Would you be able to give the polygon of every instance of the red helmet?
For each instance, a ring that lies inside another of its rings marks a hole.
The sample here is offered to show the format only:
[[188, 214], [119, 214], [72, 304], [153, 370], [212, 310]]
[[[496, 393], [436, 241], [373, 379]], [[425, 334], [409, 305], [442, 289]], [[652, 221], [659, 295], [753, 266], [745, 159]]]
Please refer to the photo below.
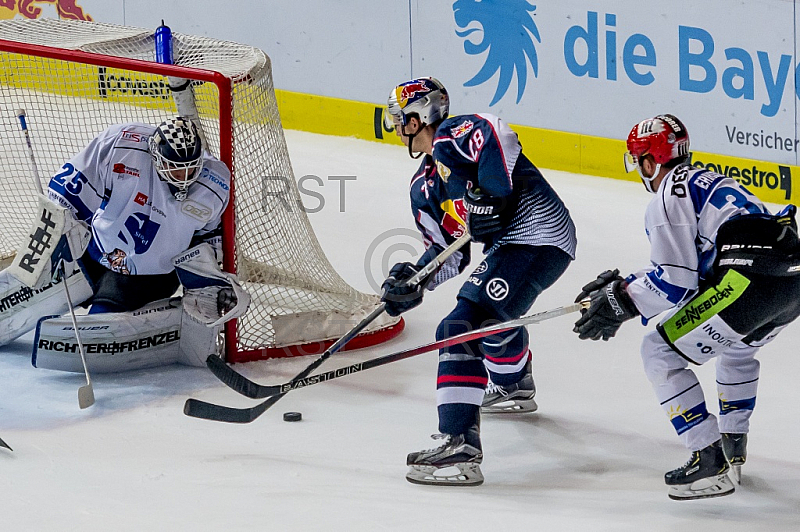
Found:
[[[670, 114], [663, 114], [643, 121], [633, 127], [627, 138], [627, 145], [628, 151], [625, 155], [625, 167], [627, 172], [637, 169], [641, 175], [639, 160], [643, 155], [651, 155], [658, 166], [665, 164], [677, 158], [686, 157], [689, 153], [689, 136], [685, 126], [678, 118]], [[659, 170], [657, 168], [653, 177], [648, 178], [641, 176], [648, 190], [652, 192], [650, 183]]]

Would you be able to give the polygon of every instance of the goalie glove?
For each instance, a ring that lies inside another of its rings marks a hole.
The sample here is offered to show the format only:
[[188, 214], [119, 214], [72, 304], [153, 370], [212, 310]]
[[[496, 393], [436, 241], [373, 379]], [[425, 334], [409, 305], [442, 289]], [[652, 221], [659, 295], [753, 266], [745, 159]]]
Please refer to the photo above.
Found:
[[184, 288], [183, 309], [192, 318], [210, 327], [215, 327], [245, 314], [250, 302], [250, 296], [243, 288], [234, 274], [220, 271], [213, 248], [209, 244], [203, 243], [190, 249], [172, 260], [180, 281]]
[[602, 340], [606, 341], [615, 335], [622, 323], [639, 315], [638, 310], [626, 290], [627, 284], [624, 280], [615, 279], [590, 294], [591, 303], [589, 308], [581, 311], [583, 316], [575, 323], [573, 331], [578, 334], [580, 339]]
[[71, 211], [56, 204], [43, 195], [39, 195], [37, 213], [26, 240], [18, 251], [7, 271], [25, 285], [34, 289], [39, 289], [60, 277], [60, 265], [62, 261], [68, 264], [73, 263], [83, 255], [91, 239], [91, 231], [86, 223], [75, 219]]

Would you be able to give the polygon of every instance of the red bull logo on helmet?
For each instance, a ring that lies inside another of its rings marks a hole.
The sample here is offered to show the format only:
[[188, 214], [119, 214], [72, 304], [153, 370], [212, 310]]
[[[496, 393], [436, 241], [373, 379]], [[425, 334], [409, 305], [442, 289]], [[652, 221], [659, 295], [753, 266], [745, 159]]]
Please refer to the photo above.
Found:
[[77, 0], [0, 0], [0, 20], [7, 19], [12, 19], [19, 15], [25, 18], [32, 19], [36, 19], [43, 15], [44, 11], [42, 6], [54, 6], [59, 17], [63, 19], [80, 20], [93, 21], [92, 17], [84, 12], [83, 8], [77, 4]]
[[418, 94], [431, 92], [433, 90], [429, 85], [427, 80], [414, 80], [405, 84], [397, 89], [397, 101], [401, 108], [403, 108], [410, 103], [415, 100]]

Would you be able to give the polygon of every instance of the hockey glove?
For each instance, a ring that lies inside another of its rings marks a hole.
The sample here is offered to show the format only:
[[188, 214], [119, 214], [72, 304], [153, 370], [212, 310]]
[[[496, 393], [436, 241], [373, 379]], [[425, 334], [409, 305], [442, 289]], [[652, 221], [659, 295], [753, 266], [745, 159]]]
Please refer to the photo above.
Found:
[[575, 303], [577, 303], [589, 296], [594, 292], [602, 288], [613, 281], [621, 281], [624, 279], [618, 274], [620, 273], [618, 269], [607, 270], [598, 275], [596, 280], [589, 283], [582, 287], [581, 292], [575, 299]]
[[491, 243], [499, 232], [503, 230], [505, 225], [501, 212], [506, 203], [505, 199], [484, 194], [476, 187], [467, 190], [464, 201], [467, 212], [467, 229], [473, 240], [482, 243]]
[[216, 327], [232, 319], [240, 317], [247, 311], [251, 298], [241, 285], [235, 274], [220, 271], [213, 247], [207, 243], [202, 243], [173, 258], [173, 265], [180, 281], [184, 288], [184, 294], [182, 299], [183, 309], [186, 314], [210, 328]]
[[381, 299], [386, 305], [386, 312], [391, 316], [395, 317], [419, 305], [422, 301], [425, 286], [432, 277], [432, 275], [415, 285], [408, 285], [407, 281], [417, 274], [420, 268], [408, 262], [396, 263], [391, 269], [387, 278], [382, 285], [383, 293]]
[[606, 341], [615, 335], [622, 323], [637, 316], [639, 313], [626, 290], [627, 284], [622, 280], [614, 280], [590, 294], [591, 302], [589, 309], [582, 311], [582, 316], [575, 324], [573, 331], [577, 333], [580, 339], [598, 340], [601, 338]]

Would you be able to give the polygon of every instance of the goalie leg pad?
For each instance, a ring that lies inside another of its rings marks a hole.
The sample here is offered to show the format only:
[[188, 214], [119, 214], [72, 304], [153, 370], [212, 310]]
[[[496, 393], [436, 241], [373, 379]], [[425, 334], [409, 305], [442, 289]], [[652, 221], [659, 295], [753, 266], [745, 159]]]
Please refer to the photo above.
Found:
[[[76, 317], [84, 350], [88, 370], [92, 373], [112, 373], [180, 363], [195, 366], [204, 366], [207, 356], [216, 352], [216, 340], [220, 328], [210, 328], [187, 317], [183, 311], [180, 298], [168, 298], [148, 304], [136, 311], [81, 315]], [[84, 372], [70, 316], [44, 318], [38, 322], [34, 344], [32, 361], [34, 367], [80, 373]]]
[[210, 327], [206, 324], [195, 319], [185, 311], [185, 306], [182, 318], [181, 338], [179, 345], [179, 351], [177, 363], [190, 366], [201, 367], [206, 367], [206, 360], [209, 355], [222, 352], [217, 349], [217, 339], [219, 338], [222, 326], [218, 326]]
[[[52, 282], [38, 289], [33, 289], [23, 284], [6, 270], [2, 270], [0, 274], [0, 345], [4, 345], [10, 342], [35, 328], [38, 320], [44, 315], [60, 315], [68, 310], [67, 302], [65, 296], [62, 281]], [[88, 299], [93, 294], [91, 288], [84, 275], [78, 269], [67, 280], [73, 304], [77, 305]]]
[[[76, 319], [84, 348], [87, 367], [90, 373], [111, 373], [160, 366], [174, 363], [178, 360], [181, 335], [182, 310], [179, 297], [157, 301], [131, 312], [78, 315]], [[84, 372], [72, 322], [69, 316], [44, 318], [38, 323], [33, 350], [32, 362], [35, 367], [80, 373]]]

